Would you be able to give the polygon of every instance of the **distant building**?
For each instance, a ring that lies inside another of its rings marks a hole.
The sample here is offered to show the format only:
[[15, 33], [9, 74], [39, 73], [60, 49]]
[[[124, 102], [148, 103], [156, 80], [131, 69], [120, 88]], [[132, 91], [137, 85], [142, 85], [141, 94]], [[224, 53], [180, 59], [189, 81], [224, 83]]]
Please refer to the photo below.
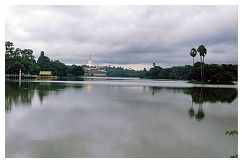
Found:
[[91, 55], [92, 54], [90, 54], [87, 66], [90, 67], [95, 67], [92, 60]]
[[44, 80], [47, 79], [45, 80], [57, 79], [57, 76], [53, 76], [52, 73], [52, 71], [41, 71], [40, 70], [39, 75], [36, 76], [36, 79], [39, 80]]
[[52, 74], [52, 72], [50, 71], [40, 71], [39, 75], [42, 76], [51, 76]]
[[92, 59], [91, 54], [90, 54], [88, 62], [86, 65], [87, 67], [84, 68], [85, 72], [84, 76], [95, 77], [105, 77], [107, 76], [107, 72], [104, 70], [99, 69], [97, 65], [96, 67], [93, 63]]

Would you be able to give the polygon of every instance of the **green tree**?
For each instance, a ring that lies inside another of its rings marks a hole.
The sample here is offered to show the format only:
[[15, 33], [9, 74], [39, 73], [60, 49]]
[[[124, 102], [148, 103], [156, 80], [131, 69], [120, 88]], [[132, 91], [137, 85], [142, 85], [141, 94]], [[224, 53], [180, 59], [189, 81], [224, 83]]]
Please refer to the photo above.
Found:
[[197, 50], [194, 48], [193, 47], [190, 51], [190, 55], [192, 56], [193, 60], [193, 66], [194, 64], [194, 58], [197, 54]]
[[20, 69], [23, 71], [25, 70], [24, 65], [17, 61], [15, 61], [9, 65], [7, 71], [6, 69], [7, 73], [14, 74], [18, 74]]
[[48, 66], [48, 70], [51, 70], [53, 74], [53, 75], [60, 76], [66, 76], [67, 74], [67, 66], [63, 63], [58, 60], [54, 61], [50, 61]]
[[107, 76], [110, 77], [139, 77], [141, 78], [146, 77], [145, 73], [149, 72], [145, 70], [143, 70], [137, 71], [132, 69], [128, 69], [120, 67], [114, 67], [106, 66], [102, 68], [107, 72]]
[[13, 43], [9, 41], [5, 41], [5, 57], [10, 57], [12, 55], [14, 48], [14, 47]]
[[164, 79], [168, 79], [169, 75], [169, 72], [165, 69], [161, 69], [158, 75], [158, 78]]
[[5, 72], [7, 73], [11, 73], [16, 72], [16, 65], [17, 67], [21, 67], [23, 66], [25, 68], [21, 68], [21, 69], [23, 73], [27, 73], [36, 74], [36, 68], [38, 68], [36, 65], [36, 61], [33, 55], [33, 51], [30, 49], [25, 49], [23, 50], [19, 48], [14, 49], [14, 46], [12, 42], [6, 41], [5, 44], [6, 51], [5, 52]]
[[207, 50], [204, 45], [200, 45], [197, 50], [199, 52], [201, 64], [201, 80], [203, 80], [204, 70], [204, 58], [207, 53]]
[[33, 51], [30, 49], [23, 49], [25, 50], [21, 50], [21, 63], [24, 65], [25, 69], [24, 73], [31, 74], [36, 74], [36, 61], [34, 56], [33, 55]]
[[14, 58], [16, 60], [20, 60], [22, 53], [22, 49], [18, 48], [17, 48], [12, 52], [11, 57]]
[[156, 79], [158, 79], [159, 78], [159, 74], [161, 70], [162, 72], [162, 68], [159, 66], [155, 66], [153, 67], [149, 70], [149, 71], [151, 75], [151, 78]]
[[48, 69], [50, 65], [50, 58], [44, 55], [44, 51], [41, 51], [40, 55], [37, 61], [37, 64], [40, 68], [40, 70], [48, 70]]
[[73, 65], [71, 66], [70, 67], [70, 75], [73, 76], [80, 76], [84, 75], [84, 70], [81, 66]]

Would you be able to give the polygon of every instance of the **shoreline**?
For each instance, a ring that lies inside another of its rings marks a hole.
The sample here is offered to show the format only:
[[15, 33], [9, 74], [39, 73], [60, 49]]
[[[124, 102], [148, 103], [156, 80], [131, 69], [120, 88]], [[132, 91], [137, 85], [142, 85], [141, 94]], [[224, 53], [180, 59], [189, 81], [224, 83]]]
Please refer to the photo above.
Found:
[[158, 87], [177, 88], [181, 88], [200, 87], [221, 88], [237, 88], [238, 90], [238, 83], [232, 84], [201, 84], [189, 83], [188, 81], [182, 80], [163, 80], [143, 79], [130, 79], [124, 78], [126, 79], [102, 80], [85, 80], [79, 81], [51, 80], [20, 80], [22, 81], [16, 80], [5, 80], [5, 82], [15, 82], [24, 83], [28, 82], [45, 83], [55, 83], [74, 84], [85, 84], [101, 85], [105, 85], [124, 86], [131, 86], [144, 87], [142, 86], [149, 87]]

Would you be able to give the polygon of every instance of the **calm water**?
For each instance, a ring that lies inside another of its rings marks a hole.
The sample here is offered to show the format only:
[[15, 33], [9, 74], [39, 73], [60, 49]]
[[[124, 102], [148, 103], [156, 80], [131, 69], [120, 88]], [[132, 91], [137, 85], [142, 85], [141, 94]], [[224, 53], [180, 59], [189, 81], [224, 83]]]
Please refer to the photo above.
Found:
[[237, 136], [229, 136], [225, 135], [225, 131], [237, 129], [238, 109], [238, 101], [237, 97], [238, 91], [237, 86], [217, 86], [207, 85], [202, 87], [183, 82], [138, 80], [132, 80], [61, 82], [6, 82], [5, 113], [5, 118], [6, 124], [5, 135], [6, 157], [229, 157], [236, 154], [238, 145]]

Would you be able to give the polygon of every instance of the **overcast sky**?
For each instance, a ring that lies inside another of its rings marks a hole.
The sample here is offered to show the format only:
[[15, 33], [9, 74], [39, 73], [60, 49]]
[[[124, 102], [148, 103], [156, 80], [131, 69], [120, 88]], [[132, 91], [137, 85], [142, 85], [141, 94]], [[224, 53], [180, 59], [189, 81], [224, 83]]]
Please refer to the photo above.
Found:
[[[151, 67], [153, 62], [163, 67], [168, 67], [176, 65], [192, 64], [192, 57], [190, 57], [189, 52], [192, 47], [196, 48], [202, 44], [207, 48], [208, 52], [205, 59], [206, 63], [238, 63], [238, 15], [237, 6], [11, 6], [7, 11], [5, 40], [13, 42], [15, 47], [32, 49], [37, 60], [42, 49], [47, 56], [54, 60], [59, 60], [67, 64], [87, 64], [89, 53], [91, 53], [95, 64], [102, 65], [106, 64], [117, 65], [139, 69]], [[199, 56], [197, 56], [195, 61], [199, 61]]]

